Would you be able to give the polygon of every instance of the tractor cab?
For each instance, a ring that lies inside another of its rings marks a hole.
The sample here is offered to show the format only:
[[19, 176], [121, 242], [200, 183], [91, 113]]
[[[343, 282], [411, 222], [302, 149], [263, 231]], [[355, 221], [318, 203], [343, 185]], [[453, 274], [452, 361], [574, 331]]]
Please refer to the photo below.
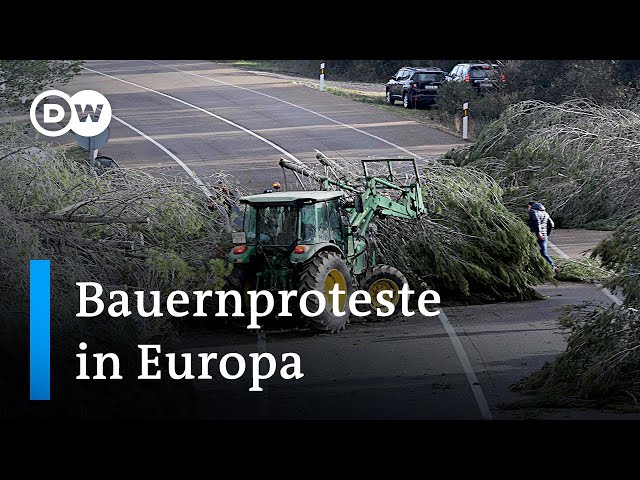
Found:
[[274, 192], [242, 197], [239, 202], [245, 205], [243, 228], [244, 235], [240, 234], [237, 239], [240, 244], [229, 253], [229, 263], [247, 263], [258, 253], [271, 257], [278, 256], [281, 260], [293, 263], [301, 263], [307, 260], [320, 250], [328, 248], [345, 254], [346, 234], [340, 214], [340, 200], [345, 194], [339, 191], [301, 191], [299, 192]]

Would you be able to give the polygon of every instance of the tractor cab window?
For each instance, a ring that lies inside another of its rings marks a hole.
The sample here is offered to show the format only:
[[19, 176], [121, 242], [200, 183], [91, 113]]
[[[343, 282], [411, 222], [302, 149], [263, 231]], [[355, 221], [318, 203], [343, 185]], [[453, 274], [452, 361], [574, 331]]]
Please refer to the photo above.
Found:
[[329, 223], [327, 201], [304, 206], [300, 211], [300, 235], [302, 244], [312, 244], [324, 242], [328, 242], [332, 239]]
[[290, 246], [296, 243], [297, 208], [288, 206], [276, 206], [257, 209], [248, 205], [245, 215], [245, 225], [244, 227], [247, 243], [256, 244], [256, 234], [259, 234], [259, 242], [264, 246]]
[[329, 226], [331, 230], [332, 240], [339, 245], [344, 244], [344, 233], [339, 208], [339, 204], [337, 200], [335, 200], [328, 203], [329, 222]]

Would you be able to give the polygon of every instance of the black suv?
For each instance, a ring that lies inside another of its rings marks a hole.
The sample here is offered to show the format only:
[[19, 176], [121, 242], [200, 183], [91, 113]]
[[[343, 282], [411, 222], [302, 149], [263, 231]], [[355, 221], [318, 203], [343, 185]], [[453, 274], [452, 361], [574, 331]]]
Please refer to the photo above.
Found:
[[466, 63], [456, 65], [446, 77], [447, 81], [467, 82], [479, 93], [501, 87], [506, 81], [505, 75], [500, 72], [500, 65], [487, 63]]
[[445, 76], [445, 72], [438, 68], [430, 68], [402, 67], [386, 85], [386, 103], [393, 105], [396, 100], [402, 100], [404, 108], [414, 108], [419, 104], [423, 104], [430, 105], [436, 102], [438, 89], [443, 83]]

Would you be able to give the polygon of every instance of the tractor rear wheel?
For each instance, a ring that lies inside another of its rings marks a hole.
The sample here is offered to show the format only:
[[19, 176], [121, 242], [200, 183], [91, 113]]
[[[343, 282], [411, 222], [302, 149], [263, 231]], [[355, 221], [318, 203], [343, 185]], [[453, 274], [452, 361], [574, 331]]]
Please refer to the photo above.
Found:
[[[367, 318], [382, 320], [389, 320], [398, 316], [401, 310], [399, 290], [408, 282], [406, 278], [401, 271], [394, 267], [386, 265], [378, 265], [366, 270], [360, 281], [361, 288], [369, 293], [372, 299], [370, 308], [371, 314]], [[376, 309], [380, 308], [383, 312], [387, 312], [387, 307], [376, 300], [378, 292], [386, 290], [393, 292], [390, 298], [387, 293], [383, 298], [390, 301], [394, 306], [392, 314], [388, 316], [379, 316]]]
[[[313, 290], [323, 293], [326, 301], [326, 307], [319, 316], [307, 317], [312, 327], [318, 330], [336, 332], [344, 329], [349, 317], [348, 298], [353, 292], [353, 282], [350, 270], [342, 256], [334, 252], [322, 251], [304, 266], [299, 278], [298, 293], [298, 299], [306, 292]], [[338, 303], [339, 310], [346, 313], [341, 316], [334, 314], [332, 296], [328, 293], [333, 289], [335, 284], [339, 285], [340, 291], [344, 291], [345, 295], [340, 295]], [[313, 296], [307, 296], [307, 307], [310, 312], [318, 311], [318, 299]]]

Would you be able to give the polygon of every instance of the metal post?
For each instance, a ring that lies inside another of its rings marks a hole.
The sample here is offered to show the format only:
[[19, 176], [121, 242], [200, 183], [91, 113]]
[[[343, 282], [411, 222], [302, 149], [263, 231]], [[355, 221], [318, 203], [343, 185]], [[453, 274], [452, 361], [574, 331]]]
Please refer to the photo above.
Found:
[[469, 108], [469, 104], [464, 102], [463, 107], [463, 120], [462, 118], [463, 123], [462, 128], [463, 126], [463, 139], [468, 139], [468, 124]]
[[324, 75], [325, 63], [321, 63], [320, 67], [321, 71], [320, 76], [319, 90], [322, 91], [324, 91]]
[[93, 137], [89, 137], [88, 154], [89, 152], [89, 165], [93, 167], [95, 167], [95, 161], [93, 145], [94, 145], [94, 141]]

